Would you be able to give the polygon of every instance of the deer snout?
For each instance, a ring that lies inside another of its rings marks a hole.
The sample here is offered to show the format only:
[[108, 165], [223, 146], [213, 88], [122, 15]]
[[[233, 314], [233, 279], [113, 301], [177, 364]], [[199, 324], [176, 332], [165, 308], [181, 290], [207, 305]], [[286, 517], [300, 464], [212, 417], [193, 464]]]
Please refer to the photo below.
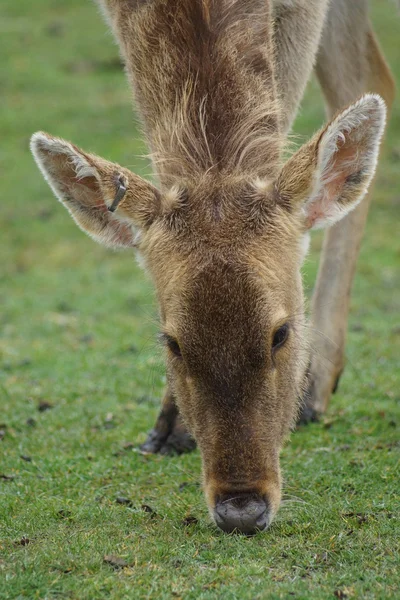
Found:
[[267, 528], [271, 521], [270, 507], [268, 500], [264, 497], [252, 494], [232, 494], [223, 496], [218, 499], [213, 512], [215, 522], [219, 528], [228, 533], [235, 531], [248, 535], [254, 534]]

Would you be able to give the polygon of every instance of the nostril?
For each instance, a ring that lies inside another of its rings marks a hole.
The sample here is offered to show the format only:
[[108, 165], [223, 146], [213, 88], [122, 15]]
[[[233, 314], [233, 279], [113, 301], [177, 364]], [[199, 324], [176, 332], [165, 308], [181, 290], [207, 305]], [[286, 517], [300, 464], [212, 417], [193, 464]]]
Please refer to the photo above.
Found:
[[248, 535], [256, 533], [259, 530], [265, 529], [269, 524], [269, 508], [267, 500], [258, 496], [240, 495], [242, 496], [235, 496], [220, 498], [215, 507], [214, 511], [214, 515], [216, 523], [223, 531], [230, 532], [237, 531]]
[[267, 509], [265, 509], [259, 516], [256, 521], [256, 527], [261, 530], [265, 529], [267, 527], [268, 513]]

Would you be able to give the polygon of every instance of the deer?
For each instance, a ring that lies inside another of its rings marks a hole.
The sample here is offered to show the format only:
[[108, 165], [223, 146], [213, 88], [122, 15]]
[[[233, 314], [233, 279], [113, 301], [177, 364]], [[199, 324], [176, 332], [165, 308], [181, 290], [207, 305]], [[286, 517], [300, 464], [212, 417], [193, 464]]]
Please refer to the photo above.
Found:
[[[118, 43], [154, 166], [154, 184], [126, 169], [45, 132], [34, 133], [30, 148], [45, 179], [81, 229], [98, 242], [110, 248], [127, 248], [137, 251], [153, 283], [159, 307], [160, 339], [165, 349], [167, 385], [159, 416], [141, 450], [146, 453], [180, 453], [198, 447], [201, 455], [203, 490], [212, 521], [223, 531], [250, 535], [268, 528], [279, 509], [282, 493], [280, 450], [298, 421], [309, 422], [324, 413], [342, 372], [352, 282], [370, 200], [367, 192], [374, 177], [387, 114], [395, 95], [394, 81], [370, 24], [367, 0], [118, 0], [96, 0]], [[288, 158], [284, 154], [293, 122], [313, 69], [323, 90], [328, 116], [328, 122]], [[308, 248], [311, 229], [327, 228], [309, 318], [306, 314], [301, 268]]]

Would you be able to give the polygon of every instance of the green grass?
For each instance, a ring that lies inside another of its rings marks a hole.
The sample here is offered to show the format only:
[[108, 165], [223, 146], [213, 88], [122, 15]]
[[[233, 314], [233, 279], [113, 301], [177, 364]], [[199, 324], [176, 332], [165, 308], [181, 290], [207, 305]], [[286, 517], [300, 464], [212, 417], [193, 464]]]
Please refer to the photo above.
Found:
[[[325, 420], [295, 433], [282, 455], [287, 500], [269, 531], [251, 538], [224, 535], [211, 524], [199, 486], [200, 460], [199, 453], [173, 458], [140, 455], [135, 449], [155, 420], [164, 382], [163, 360], [155, 343], [156, 309], [151, 287], [130, 254], [106, 252], [81, 233], [54, 198], [35, 167], [27, 147], [30, 133], [42, 128], [146, 175], [150, 172], [130, 107], [130, 95], [122, 72], [115, 63], [117, 49], [91, 2], [46, 0], [3, 0], [0, 9], [0, 179], [1, 183], [0, 358], [0, 431], [0, 476], [0, 507], [0, 598], [74, 599], [78, 600], [163, 598], [206, 599], [344, 598], [381, 599], [399, 597], [399, 580], [400, 274], [400, 109], [396, 104], [383, 154], [373, 205], [355, 281], [347, 351], [349, 363]], [[390, 4], [374, 0], [372, 18], [388, 59], [400, 79], [400, 25]], [[316, 84], [312, 83], [298, 122], [297, 131], [308, 136], [324, 119]], [[313, 252], [305, 265], [305, 283], [311, 289], [316, 270], [321, 237], [315, 236]], [[117, 570], [103, 560], [110, 553], [125, 559], [127, 566]], [[130, 506], [116, 503], [117, 496], [131, 499]], [[184, 519], [192, 514], [199, 522], [185, 526]], [[50, 402], [53, 408], [39, 412], [39, 403]], [[156, 515], [142, 510], [142, 504], [151, 505]]]

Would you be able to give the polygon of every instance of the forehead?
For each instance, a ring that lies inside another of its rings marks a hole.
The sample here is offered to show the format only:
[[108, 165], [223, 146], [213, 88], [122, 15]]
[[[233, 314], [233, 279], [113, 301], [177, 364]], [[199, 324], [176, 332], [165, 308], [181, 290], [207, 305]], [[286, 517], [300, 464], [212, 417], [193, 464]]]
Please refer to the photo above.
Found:
[[200, 338], [208, 339], [210, 335], [220, 343], [222, 339], [227, 340], [235, 337], [235, 343], [246, 343], [250, 337], [256, 340], [269, 323], [274, 323], [285, 315], [285, 295], [282, 291], [279, 277], [266, 278], [265, 268], [248, 258], [241, 261], [233, 254], [229, 260], [214, 256], [191, 276], [185, 287], [185, 292], [180, 300], [180, 326], [191, 333], [200, 343]]
[[259, 302], [259, 290], [252, 280], [251, 271], [242, 264], [233, 261], [227, 262], [222, 260], [214, 259], [202, 268], [192, 279], [189, 286], [187, 297], [187, 305], [195, 315], [194, 320], [202, 313], [207, 315], [222, 324], [234, 324], [239, 314], [249, 316], [256, 314], [256, 307]]
[[277, 321], [281, 318], [294, 279], [299, 270], [299, 226], [294, 216], [274, 204], [268, 204], [255, 193], [251, 197], [243, 186], [236, 186], [234, 195], [231, 186], [201, 195], [198, 188], [191, 196], [191, 201], [180, 204], [152, 227], [144, 239], [143, 250], [155, 283], [162, 312], [172, 329], [176, 329], [177, 323], [193, 329], [195, 324], [202, 330], [213, 320], [221, 324], [229, 322], [232, 328], [238, 329], [244, 320], [255, 322], [259, 319]]
[[249, 271], [241, 265], [216, 260], [200, 271], [190, 283], [180, 324], [180, 336], [187, 351], [188, 358], [196, 372], [205, 369], [208, 374], [223, 372], [227, 365], [238, 370], [247, 368], [247, 361], [260, 365], [264, 358], [264, 346], [265, 326], [263, 322], [261, 294]]

